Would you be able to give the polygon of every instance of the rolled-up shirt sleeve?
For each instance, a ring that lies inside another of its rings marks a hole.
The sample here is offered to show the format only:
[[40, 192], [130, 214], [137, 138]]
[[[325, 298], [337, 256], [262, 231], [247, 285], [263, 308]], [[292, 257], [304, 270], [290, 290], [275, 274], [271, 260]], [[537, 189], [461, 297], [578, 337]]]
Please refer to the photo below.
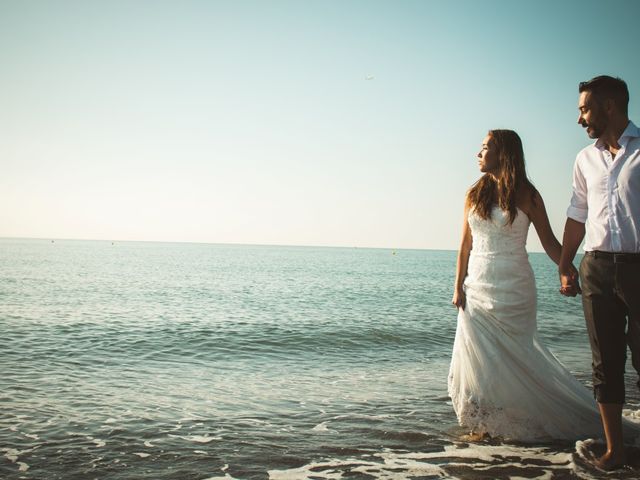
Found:
[[587, 193], [587, 186], [585, 178], [580, 167], [580, 163], [577, 159], [574, 165], [573, 176], [573, 191], [570, 205], [567, 210], [567, 217], [571, 218], [581, 223], [586, 223], [588, 214]]

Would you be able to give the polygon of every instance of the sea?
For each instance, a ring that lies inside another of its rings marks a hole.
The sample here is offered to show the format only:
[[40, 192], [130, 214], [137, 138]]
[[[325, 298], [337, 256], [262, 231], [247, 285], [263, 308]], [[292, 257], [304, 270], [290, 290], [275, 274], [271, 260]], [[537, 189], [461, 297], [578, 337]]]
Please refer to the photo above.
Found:
[[[0, 479], [164, 479], [168, 480], [267, 479], [547, 479], [640, 478], [640, 466], [605, 474], [591, 466], [589, 458], [603, 448], [599, 438], [566, 443], [517, 444], [494, 439], [473, 443], [465, 441], [447, 395], [447, 376], [456, 326], [456, 311], [451, 302], [457, 252], [428, 250], [267, 246], [103, 241], [0, 239]], [[589, 389], [591, 357], [579, 299], [559, 296], [556, 266], [542, 253], [529, 254], [537, 280], [538, 324], [541, 339], [572, 373]], [[626, 416], [639, 417], [640, 397], [628, 364]]]

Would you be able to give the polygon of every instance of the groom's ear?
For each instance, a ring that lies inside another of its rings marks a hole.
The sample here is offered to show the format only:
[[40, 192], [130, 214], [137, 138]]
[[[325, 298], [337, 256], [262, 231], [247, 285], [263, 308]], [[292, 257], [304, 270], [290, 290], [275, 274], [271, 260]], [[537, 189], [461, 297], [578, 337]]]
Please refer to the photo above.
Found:
[[616, 104], [614, 100], [610, 98], [605, 98], [602, 104], [605, 112], [609, 115], [610, 115], [614, 114], [618, 112], [618, 109]]

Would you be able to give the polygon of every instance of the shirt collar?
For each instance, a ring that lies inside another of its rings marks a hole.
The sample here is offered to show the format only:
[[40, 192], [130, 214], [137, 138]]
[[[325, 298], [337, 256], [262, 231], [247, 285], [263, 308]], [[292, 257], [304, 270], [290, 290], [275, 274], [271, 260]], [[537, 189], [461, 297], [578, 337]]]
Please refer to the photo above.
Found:
[[[640, 129], [630, 120], [627, 126], [618, 140], [618, 144], [621, 146], [625, 146], [631, 138], [640, 137]], [[595, 142], [595, 146], [600, 150], [606, 149], [602, 141], [599, 139]]]

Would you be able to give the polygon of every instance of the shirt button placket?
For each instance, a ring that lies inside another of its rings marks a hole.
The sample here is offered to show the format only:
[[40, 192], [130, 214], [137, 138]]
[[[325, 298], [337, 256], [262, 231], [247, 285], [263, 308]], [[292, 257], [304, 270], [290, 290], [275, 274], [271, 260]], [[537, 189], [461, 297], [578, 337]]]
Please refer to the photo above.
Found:
[[[611, 240], [611, 244], [610, 246], [612, 251], [622, 251], [620, 232], [621, 234], [620, 226], [618, 220], [620, 211], [618, 213], [619, 206], [617, 174], [614, 170], [619, 170], [620, 161], [609, 170], [608, 187], [609, 208]], [[618, 157], [622, 156], [623, 152], [618, 152]]]
[[[616, 251], [616, 247], [618, 242], [617, 235], [617, 225], [615, 212], [616, 204], [616, 200], [614, 195], [615, 181], [615, 177], [612, 173], [611, 169], [611, 165], [609, 162], [609, 168], [607, 174], [607, 201], [608, 213], [607, 211], [610, 235], [610, 247], [612, 251]], [[610, 161], [610, 152], [606, 151], [605, 155], [608, 161]]]

